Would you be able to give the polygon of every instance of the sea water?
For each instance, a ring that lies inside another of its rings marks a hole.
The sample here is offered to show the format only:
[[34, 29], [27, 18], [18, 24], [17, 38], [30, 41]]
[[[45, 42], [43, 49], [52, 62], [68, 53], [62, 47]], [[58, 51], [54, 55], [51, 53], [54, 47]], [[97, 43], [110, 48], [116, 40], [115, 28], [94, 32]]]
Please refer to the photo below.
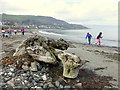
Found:
[[89, 29], [85, 29], [73, 30], [68, 30], [52, 29], [47, 29], [41, 30], [40, 28], [39, 33], [39, 34], [46, 37], [55, 38], [55, 39], [62, 38], [69, 41], [80, 43], [85, 43], [87, 44], [88, 42], [86, 38], [85, 37], [88, 32], [92, 35], [92, 41], [91, 39], [92, 44], [94, 44], [98, 41], [97, 40], [96, 38], [99, 33], [102, 32], [102, 37], [103, 37], [101, 41], [102, 42], [101, 45], [108, 46], [114, 46], [118, 47], [118, 41], [119, 43], [118, 36], [118, 27], [116, 26], [106, 26], [95, 25], [91, 26], [88, 26]]

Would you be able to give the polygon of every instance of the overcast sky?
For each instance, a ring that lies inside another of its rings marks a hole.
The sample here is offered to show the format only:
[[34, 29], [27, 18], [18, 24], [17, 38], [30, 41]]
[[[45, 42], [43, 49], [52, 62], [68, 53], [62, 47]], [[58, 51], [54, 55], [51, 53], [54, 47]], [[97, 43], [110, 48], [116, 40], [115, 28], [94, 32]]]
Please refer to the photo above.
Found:
[[118, 1], [120, 0], [0, 0], [0, 13], [12, 14], [19, 15], [35, 15], [46, 16], [50, 16], [59, 19], [64, 20], [70, 23], [75, 24], [92, 25], [117, 25], [118, 23]]

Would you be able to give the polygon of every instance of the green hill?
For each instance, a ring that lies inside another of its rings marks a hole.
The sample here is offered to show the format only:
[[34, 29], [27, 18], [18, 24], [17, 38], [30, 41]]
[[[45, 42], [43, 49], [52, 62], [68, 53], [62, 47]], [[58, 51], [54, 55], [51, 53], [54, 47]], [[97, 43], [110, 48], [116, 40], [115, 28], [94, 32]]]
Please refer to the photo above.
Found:
[[12, 15], [4, 14], [0, 14], [0, 15], [2, 18], [2, 23], [3, 21], [5, 25], [19, 25], [20, 26], [21, 25], [32, 26], [40, 28], [44, 28], [57, 29], [86, 29], [88, 28], [82, 25], [74, 24], [70, 24], [62, 20], [56, 19], [52, 17], [45, 16], [41, 16], [27, 15]]

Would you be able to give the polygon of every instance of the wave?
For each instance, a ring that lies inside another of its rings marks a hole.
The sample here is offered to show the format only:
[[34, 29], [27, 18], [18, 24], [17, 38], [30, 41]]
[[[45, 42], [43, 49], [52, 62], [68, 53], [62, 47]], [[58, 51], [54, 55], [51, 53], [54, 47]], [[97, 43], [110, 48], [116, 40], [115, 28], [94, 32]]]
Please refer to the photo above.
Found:
[[56, 33], [51, 32], [39, 31], [39, 33], [50, 35], [58, 35], [56, 36], [60, 35], [58, 36], [64, 36], [64, 35]]

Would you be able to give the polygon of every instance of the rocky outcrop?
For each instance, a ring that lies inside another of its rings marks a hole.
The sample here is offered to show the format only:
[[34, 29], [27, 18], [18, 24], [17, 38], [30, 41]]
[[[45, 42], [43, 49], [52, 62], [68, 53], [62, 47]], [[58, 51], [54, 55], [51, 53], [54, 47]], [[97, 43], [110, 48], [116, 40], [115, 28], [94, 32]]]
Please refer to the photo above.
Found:
[[32, 58], [36, 60], [41, 61], [48, 63], [55, 64], [57, 63], [56, 53], [55, 48], [58, 49], [65, 50], [69, 47], [69, 43], [62, 39], [57, 40], [45, 38], [40, 36], [34, 36], [36, 37], [29, 38], [20, 45], [16, 50], [16, 51], [13, 56], [17, 56], [22, 55], [26, 53], [30, 55], [31, 57], [32, 55]]
[[22, 43], [22, 45], [21, 45], [17, 48], [15, 54], [14, 52], [14, 56], [17, 56], [26, 55], [30, 56], [33, 61], [28, 65], [28, 63], [26, 62], [23, 63], [22, 68], [25, 70], [37, 71], [37, 61], [41, 61], [46, 63], [55, 64], [61, 64], [58, 62], [62, 62], [63, 70], [64, 68], [63, 73], [63, 75], [64, 77], [73, 78], [77, 77], [80, 67], [84, 64], [86, 63], [84, 62], [77, 56], [76, 55], [64, 52], [61, 50], [67, 50], [67, 49], [70, 45], [71, 44], [66, 41], [62, 39], [55, 40], [53, 39], [46, 38], [39, 36], [35, 36], [30, 38], [29, 38]]

